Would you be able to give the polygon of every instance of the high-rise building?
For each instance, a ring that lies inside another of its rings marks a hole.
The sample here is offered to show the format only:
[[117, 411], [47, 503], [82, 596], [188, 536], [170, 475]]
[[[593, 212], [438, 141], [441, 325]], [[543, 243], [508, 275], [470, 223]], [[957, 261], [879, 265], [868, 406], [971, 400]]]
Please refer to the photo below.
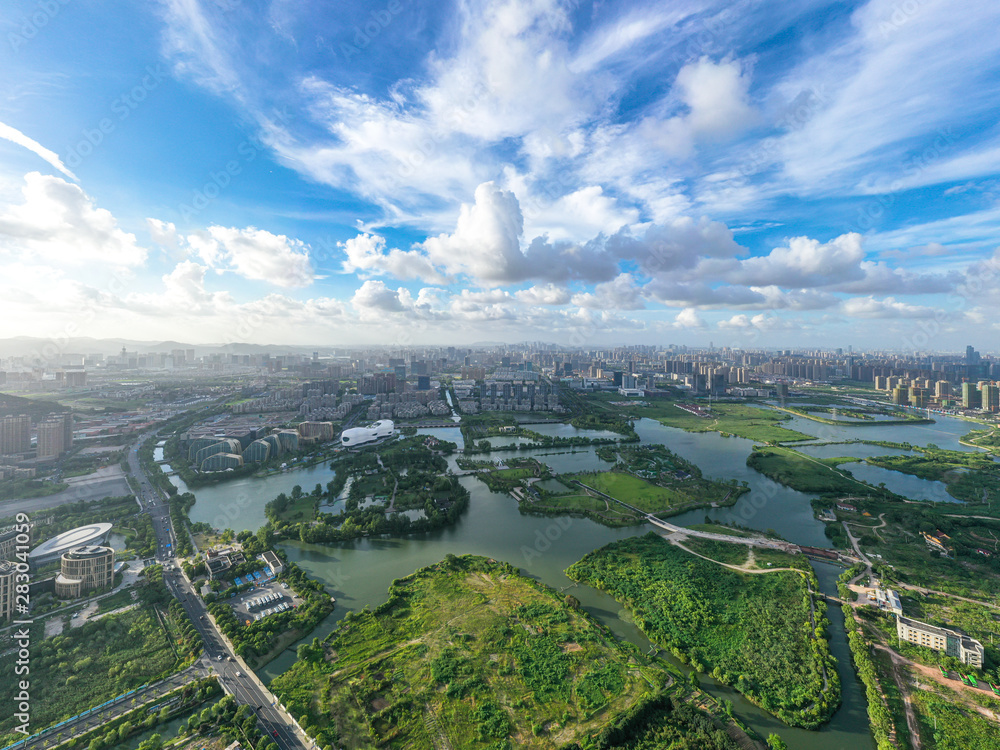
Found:
[[1000, 411], [1000, 388], [994, 383], [987, 383], [982, 385], [980, 390], [981, 402], [981, 408], [990, 412], [996, 412]]
[[981, 403], [980, 398], [980, 394], [975, 383], [965, 382], [962, 385], [962, 409], [970, 409], [979, 408]]
[[27, 452], [30, 448], [31, 442], [31, 420], [26, 414], [16, 416], [7, 416], [0, 420], [0, 454], [14, 454]]
[[47, 419], [37, 425], [37, 458], [57, 457], [65, 451], [65, 422], [62, 417]]
[[0, 560], [0, 621], [8, 620], [13, 618], [15, 602], [16, 587], [16, 576], [17, 568], [15, 564], [7, 561]]

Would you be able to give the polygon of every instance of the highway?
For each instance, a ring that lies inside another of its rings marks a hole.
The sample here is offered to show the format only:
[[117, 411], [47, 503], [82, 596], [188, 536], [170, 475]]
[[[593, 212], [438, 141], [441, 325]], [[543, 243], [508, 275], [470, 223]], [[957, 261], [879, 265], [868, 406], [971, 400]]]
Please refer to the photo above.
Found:
[[172, 527], [167, 503], [142, 470], [138, 457], [138, 447], [149, 435], [140, 436], [138, 443], [128, 446], [128, 460], [130, 471], [140, 484], [139, 498], [145, 512], [149, 513], [157, 540], [156, 561], [164, 567], [164, 581], [170, 593], [179, 600], [204, 643], [206, 657], [215, 668], [221, 686], [240, 703], [253, 707], [263, 729], [282, 750], [303, 750], [309, 746], [297, 732], [290, 717], [267, 690], [237, 657], [209, 614], [203, 600], [193, 590], [175, 558], [176, 538]]

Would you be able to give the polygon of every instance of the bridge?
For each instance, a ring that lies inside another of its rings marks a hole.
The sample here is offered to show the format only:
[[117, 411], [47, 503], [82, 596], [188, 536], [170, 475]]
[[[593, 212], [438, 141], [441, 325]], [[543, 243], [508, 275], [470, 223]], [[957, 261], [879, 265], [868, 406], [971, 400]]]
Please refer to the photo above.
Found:
[[642, 516], [651, 524], [672, 534], [687, 537], [694, 537], [729, 543], [734, 543], [778, 550], [794, 554], [799, 553], [800, 549], [797, 545], [784, 541], [755, 536], [739, 536], [700, 531], [694, 530], [667, 522], [655, 516], [583, 483], [578, 480], [574, 480], [575, 484], [603, 499], [614, 502]]

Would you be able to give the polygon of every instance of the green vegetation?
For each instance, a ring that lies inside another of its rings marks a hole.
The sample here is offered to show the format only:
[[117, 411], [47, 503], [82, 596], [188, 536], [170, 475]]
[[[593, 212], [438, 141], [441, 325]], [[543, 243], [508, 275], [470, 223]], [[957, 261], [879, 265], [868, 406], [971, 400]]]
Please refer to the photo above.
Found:
[[[647, 663], [634, 646], [618, 642], [608, 631], [552, 589], [518, 574], [512, 566], [477, 557], [449, 555], [443, 562], [392, 583], [389, 601], [373, 610], [349, 614], [326, 642], [300, 648], [299, 661], [270, 685], [295, 716], [303, 715], [307, 731], [321, 746], [401, 748], [447, 744], [455, 748], [557, 748], [579, 742], [587, 747], [648, 747], [607, 741], [594, 745], [589, 739], [630, 708], [642, 705], [667, 680], [664, 671]], [[672, 706], [667, 705], [664, 720], [670, 720]], [[731, 747], [723, 744], [698, 747]]]
[[50, 415], [67, 412], [68, 408], [52, 400], [23, 397], [5, 393], [0, 393], [0, 417], [13, 416], [24, 414], [29, 416], [34, 424]]
[[678, 480], [664, 486], [623, 471], [610, 471], [564, 475], [565, 480], [575, 480], [648, 513], [656, 515], [669, 515], [699, 507], [715, 504], [732, 504], [739, 495], [746, 491], [744, 488], [700, 479]]
[[0, 480], [0, 500], [24, 499], [48, 496], [68, 488], [69, 484], [25, 478], [19, 479], [14, 478]]
[[816, 458], [787, 447], [756, 447], [747, 459], [747, 465], [780, 483], [802, 492], [810, 493], [883, 497], [895, 497], [890, 491], [874, 487], [852, 477], [846, 472], [838, 469], [838, 464], [858, 460], [853, 458]]
[[[782, 422], [790, 420], [792, 416], [767, 409], [737, 403], [723, 403], [711, 404], [709, 416], [701, 417], [679, 407], [678, 403], [670, 401], [658, 401], [648, 406], [629, 407], [629, 411], [637, 416], [652, 418], [667, 426], [676, 427], [691, 432], [719, 432], [725, 435], [733, 435], [760, 442], [773, 443], [792, 441], [815, 440], [813, 436], [781, 426]], [[704, 402], [700, 407], [709, 408]]]
[[[771, 408], [825, 424], [839, 426], [877, 426], [934, 423], [933, 419], [924, 418], [903, 412], [893, 412], [886, 409], [857, 407], [845, 408], [822, 406], [803, 405], [798, 407], [786, 406], [782, 407], [776, 406]], [[876, 420], [875, 416], [891, 416], [897, 419]], [[834, 415], [833, 417], [819, 416], [824, 413]]]
[[[400, 535], [425, 531], [453, 524], [468, 506], [469, 494], [456, 477], [445, 473], [448, 467], [441, 450], [449, 452], [455, 444], [444, 442], [432, 449], [426, 445], [424, 436], [416, 436], [372, 450], [344, 453], [334, 460], [335, 478], [324, 488], [318, 484], [310, 495], [303, 495], [301, 488], [294, 488], [291, 497], [281, 494], [266, 506], [270, 532], [277, 538], [294, 538], [302, 541], [322, 543], [343, 541], [376, 534]], [[336, 513], [321, 512], [320, 503], [325, 499], [332, 501], [340, 496], [348, 480], [352, 480], [348, 496]], [[412, 519], [407, 511], [420, 513]]]
[[[673, 750], [736, 750], [741, 746], [733, 740], [708, 717], [687, 704], [678, 702], [667, 695], [651, 697], [603, 729], [593, 746], [599, 750], [660, 750], [666, 748]], [[571, 745], [567, 750], [575, 750], [580, 745]]]
[[[113, 750], [120, 746], [125, 746], [132, 737], [146, 733], [178, 716], [191, 711], [212, 698], [219, 696], [222, 692], [215, 676], [194, 681], [157, 699], [156, 705], [161, 706], [160, 710], [152, 710], [148, 705], [140, 705], [119, 717], [99, 725], [89, 731], [73, 736], [68, 747], [86, 748], [90, 750]], [[151, 746], [140, 745], [141, 750], [159, 750]], [[57, 733], [53, 738], [58, 742], [62, 737]]]
[[808, 563], [787, 555], [787, 566], [802, 566], [802, 572], [740, 573], [694, 557], [652, 533], [643, 537], [610, 544], [584, 557], [566, 571], [571, 578], [605, 590], [626, 606], [643, 632], [700, 672], [708, 672], [790, 725], [816, 728], [830, 717], [839, 703], [839, 683], [824, 633], [823, 602], [816, 603], [816, 623], [811, 622], [809, 584], [814, 577]]
[[914, 690], [911, 697], [918, 716], [923, 747], [935, 750], [971, 750], [975, 748], [1000, 748], [1000, 726], [982, 716], [962, 703], [957, 702], [939, 685], [933, 690]]
[[[38, 730], [133, 689], [166, 676], [192, 661], [201, 652], [200, 640], [179, 603], [171, 597], [162, 581], [162, 572], [158, 565], [147, 569], [147, 584], [140, 589], [140, 606], [132, 610], [93, 621], [54, 637], [43, 640], [41, 632], [33, 633], [31, 647], [32, 727]], [[11, 732], [17, 721], [6, 711], [0, 714], [0, 741], [12, 742], [21, 738]], [[0, 701], [9, 706], [14, 704], [16, 680], [0, 680]], [[0, 673], [14, 675], [15, 651], [0, 658]]]
[[893, 726], [892, 716], [886, 701], [878, 678], [876, 666], [871, 655], [871, 644], [864, 636], [854, 614], [853, 608], [845, 603], [842, 607], [845, 617], [845, 626], [856, 672], [865, 686], [868, 709], [869, 724], [878, 750], [893, 750], [894, 746], [889, 739]]
[[1000, 466], [987, 453], [942, 450], [931, 446], [917, 449], [921, 455], [887, 456], [868, 458], [867, 463], [887, 469], [913, 475], [926, 480], [946, 482], [948, 493], [960, 501], [993, 505], [1000, 501]]
[[[857, 497], [851, 501], [858, 509], [857, 513], [835, 511], [840, 520], [847, 521], [865, 553], [882, 555], [892, 566], [876, 565], [879, 577], [889, 581], [921, 586], [975, 599], [989, 599], [1000, 595], [1000, 520], [955, 514], [956, 504], [903, 503], [872, 498]], [[952, 551], [951, 557], [944, 557], [925, 543], [921, 534], [946, 534], [945, 542]], [[826, 535], [839, 547], [845, 548], [849, 546], [840, 522], [825, 524]], [[813, 507], [817, 510], [830, 508], [831, 502], [818, 499], [813, 501]], [[862, 517], [861, 512], [868, 512], [871, 517]], [[882, 527], [880, 517], [886, 522]]]
[[[278, 580], [289, 584], [290, 588], [304, 600], [300, 605], [284, 612], [276, 613], [257, 621], [239, 622], [225, 598], [214, 601], [214, 595], [209, 596], [208, 608], [220, 629], [235, 645], [237, 653], [253, 667], [262, 666], [288, 646], [311, 632], [335, 607], [322, 584], [308, 577], [297, 565], [286, 561], [284, 569]], [[228, 593], [235, 594], [238, 588]], [[278, 551], [280, 557], [285, 553]]]
[[1000, 429], [990, 429], [986, 430], [975, 430], [971, 431], [962, 437], [961, 442], [982, 448], [992, 453], [997, 453], [1000, 449]]
[[750, 549], [747, 545], [735, 543], [728, 543], [707, 539], [693, 537], [684, 541], [684, 546], [696, 553], [705, 556], [721, 563], [738, 566], [747, 563]]

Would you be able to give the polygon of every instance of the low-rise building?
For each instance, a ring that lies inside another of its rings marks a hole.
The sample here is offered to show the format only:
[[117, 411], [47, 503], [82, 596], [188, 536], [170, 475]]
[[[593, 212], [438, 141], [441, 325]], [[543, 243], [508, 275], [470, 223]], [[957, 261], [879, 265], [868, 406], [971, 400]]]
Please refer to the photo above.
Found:
[[957, 658], [967, 665], [982, 668], [984, 661], [984, 646], [978, 641], [957, 631], [931, 625], [898, 615], [897, 620], [897, 634], [899, 639], [929, 648]]

